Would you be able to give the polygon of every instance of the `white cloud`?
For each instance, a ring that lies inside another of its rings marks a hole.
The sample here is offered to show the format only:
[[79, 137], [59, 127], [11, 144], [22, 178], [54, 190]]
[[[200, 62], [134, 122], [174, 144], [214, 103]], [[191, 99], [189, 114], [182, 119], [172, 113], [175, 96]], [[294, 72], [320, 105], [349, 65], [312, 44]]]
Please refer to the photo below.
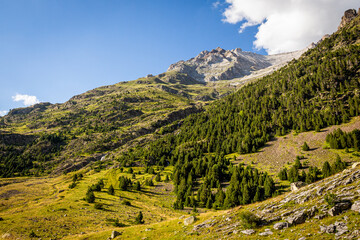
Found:
[[216, 8], [215, 9], [219, 7], [221, 5], [220, 1], [215, 1], [217, 2], [213, 2], [212, 6], [214, 7], [212, 8]]
[[26, 106], [28, 106], [36, 104], [40, 102], [37, 98], [36, 96], [32, 96], [24, 94], [25, 95], [21, 94], [18, 94], [18, 93], [14, 96], [12, 96], [13, 101], [18, 102], [23, 101], [23, 104]]
[[350, 8], [358, 7], [359, 0], [225, 0], [229, 4], [224, 13], [224, 21], [233, 24], [242, 22], [239, 30], [240, 34], [246, 27], [259, 25], [257, 33], [255, 37], [254, 46], [259, 49], [264, 48], [269, 54], [273, 54], [297, 50], [304, 48], [313, 42], [317, 42], [324, 35], [336, 31], [344, 11]]
[[0, 110], [0, 116], [4, 116], [9, 112], [5, 110]]

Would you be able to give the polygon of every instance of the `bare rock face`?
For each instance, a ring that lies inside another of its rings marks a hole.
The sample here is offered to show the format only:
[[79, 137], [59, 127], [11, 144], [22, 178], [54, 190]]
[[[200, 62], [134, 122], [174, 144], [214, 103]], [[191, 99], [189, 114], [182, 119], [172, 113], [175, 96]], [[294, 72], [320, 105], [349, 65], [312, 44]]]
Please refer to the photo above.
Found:
[[277, 230], [281, 230], [282, 229], [290, 227], [288, 226], [290, 225], [286, 222], [279, 222], [275, 224], [274, 224], [273, 228]]
[[184, 220], [184, 225], [186, 225], [186, 226], [191, 224], [195, 222], [196, 220], [197, 219], [193, 216], [191, 216], [185, 219]]
[[343, 211], [350, 209], [352, 205], [350, 201], [342, 201], [342, 202], [335, 204], [335, 206], [331, 208], [328, 212], [329, 215], [334, 216], [338, 215], [339, 214]]
[[111, 236], [110, 238], [113, 239], [120, 235], [121, 235], [121, 233], [117, 231], [112, 231]]
[[295, 225], [299, 224], [304, 223], [307, 217], [307, 215], [305, 211], [299, 211], [297, 212], [293, 215], [287, 218], [287, 222], [291, 225]]
[[249, 229], [241, 231], [241, 233], [248, 235], [251, 235], [255, 233], [255, 230], [251, 229]]
[[300, 188], [306, 185], [304, 182], [299, 181], [297, 182], [291, 183], [290, 188], [291, 186], [291, 191], [294, 192], [298, 191]]
[[360, 213], [360, 201], [356, 201], [352, 204], [351, 209], [353, 211], [355, 211]]
[[344, 15], [341, 20], [341, 22], [338, 28], [338, 30], [342, 28], [347, 24], [352, 21], [355, 17], [357, 17], [358, 14], [355, 9], [350, 9], [346, 11], [345, 11]]
[[231, 50], [225, 50], [219, 47], [210, 51], [203, 51], [197, 56], [186, 61], [180, 61], [171, 65], [170, 66], [167, 71], [174, 71], [186, 74], [192, 78], [200, 82], [206, 82], [222, 80], [230, 80], [236, 78], [240, 78], [252, 74], [253, 72], [273, 66], [284, 64], [292, 59], [300, 57], [303, 51], [282, 54], [270, 55], [261, 55], [250, 52], [245, 52], [238, 48]]

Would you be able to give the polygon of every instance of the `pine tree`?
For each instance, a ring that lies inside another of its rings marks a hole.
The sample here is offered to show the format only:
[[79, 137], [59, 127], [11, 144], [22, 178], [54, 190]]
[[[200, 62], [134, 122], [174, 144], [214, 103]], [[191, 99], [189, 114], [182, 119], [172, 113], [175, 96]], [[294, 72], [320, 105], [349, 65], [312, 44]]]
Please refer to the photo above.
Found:
[[211, 196], [210, 196], [207, 201], [206, 204], [206, 208], [211, 209], [213, 204]]
[[111, 184], [110, 187], [108, 189], [108, 194], [113, 195], [114, 195], [115, 192], [113, 187]]
[[249, 203], [251, 202], [251, 198], [249, 193], [249, 189], [246, 183], [243, 188], [242, 197], [242, 204], [244, 204], [244, 205]]
[[282, 169], [279, 173], [278, 176], [280, 180], [287, 180], [288, 178], [287, 173], [287, 169], [286, 168]]
[[142, 212], [140, 211], [138, 215], [136, 216], [135, 220], [136, 224], [143, 224], [144, 223], [143, 216]]
[[264, 185], [264, 192], [265, 190], [264, 196], [267, 197], [271, 197], [275, 189], [275, 185], [272, 178], [268, 176], [267, 175]]
[[160, 174], [159, 171], [156, 175], [155, 180], [156, 182], [160, 182], [161, 180]]
[[261, 192], [261, 187], [257, 186], [255, 195], [253, 201], [255, 202], [262, 201], [263, 198]]
[[94, 203], [95, 201], [95, 196], [92, 190], [89, 188], [86, 194], [85, 200], [89, 203]]
[[307, 143], [305, 141], [304, 144], [302, 146], [302, 150], [305, 151], [309, 151], [310, 149]]
[[325, 161], [323, 164], [322, 171], [324, 179], [325, 178], [330, 176], [331, 174], [331, 167], [328, 161]]
[[298, 157], [297, 159], [296, 157], [294, 165], [296, 169], [301, 169], [302, 167], [302, 165]]
[[136, 191], [141, 191], [141, 186], [139, 181], [136, 181], [134, 187]]

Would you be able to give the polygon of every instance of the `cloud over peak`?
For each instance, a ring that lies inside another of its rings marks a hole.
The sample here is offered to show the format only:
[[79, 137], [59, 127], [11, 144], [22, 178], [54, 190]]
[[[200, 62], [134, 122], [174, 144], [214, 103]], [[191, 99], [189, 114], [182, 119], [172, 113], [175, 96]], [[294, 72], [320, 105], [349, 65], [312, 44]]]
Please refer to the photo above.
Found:
[[21, 102], [22, 101], [24, 105], [24, 106], [28, 106], [36, 104], [40, 102], [36, 96], [32, 96], [24, 94], [18, 94], [18, 93], [14, 96], [12, 96], [13, 101], [17, 102]]
[[225, 9], [223, 21], [232, 24], [241, 23], [239, 31], [240, 33], [249, 26], [259, 26], [258, 31], [255, 37], [254, 46], [259, 49], [264, 48], [269, 54], [273, 54], [292, 51], [302, 49], [313, 42], [317, 42], [324, 34], [335, 32], [339, 23], [344, 11], [350, 8], [358, 7], [358, 0], [299, 0], [225, 0], [230, 5]]

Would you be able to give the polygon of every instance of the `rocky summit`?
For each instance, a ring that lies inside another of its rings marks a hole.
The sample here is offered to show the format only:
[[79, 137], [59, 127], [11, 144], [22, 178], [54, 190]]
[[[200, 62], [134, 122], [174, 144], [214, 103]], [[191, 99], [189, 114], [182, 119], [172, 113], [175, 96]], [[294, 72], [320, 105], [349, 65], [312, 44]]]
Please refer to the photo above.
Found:
[[[341, 20], [341, 22], [338, 28], [338, 30], [342, 28], [352, 21], [358, 14], [355, 9], [348, 9], [350, 10], [346, 10]], [[360, 13], [360, 8], [359, 11]]]
[[250, 52], [242, 51], [242, 49], [238, 48], [231, 50], [225, 50], [219, 47], [210, 51], [205, 50], [195, 57], [185, 61], [180, 61], [170, 66], [167, 71], [174, 71], [184, 73], [196, 80], [202, 82], [206, 82], [222, 80], [229, 80], [246, 76], [263, 69], [283, 65], [293, 59], [299, 58], [304, 51], [304, 50], [281, 54], [271, 55], [262, 55]]

